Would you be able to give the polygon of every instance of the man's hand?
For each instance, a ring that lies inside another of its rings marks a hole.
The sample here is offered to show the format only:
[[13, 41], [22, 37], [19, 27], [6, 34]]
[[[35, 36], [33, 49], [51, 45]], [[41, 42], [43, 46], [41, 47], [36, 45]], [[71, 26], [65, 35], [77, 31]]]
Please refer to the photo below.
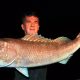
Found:
[[79, 33], [76, 38], [78, 42], [78, 43], [80, 47], [80, 33]]
[[80, 32], [77, 36], [77, 38], [80, 37]]

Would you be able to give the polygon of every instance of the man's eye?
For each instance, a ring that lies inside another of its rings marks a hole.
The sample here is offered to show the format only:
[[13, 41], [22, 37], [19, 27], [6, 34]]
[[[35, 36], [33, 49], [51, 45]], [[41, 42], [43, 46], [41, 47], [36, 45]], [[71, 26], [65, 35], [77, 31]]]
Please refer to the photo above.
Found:
[[25, 21], [28, 23], [30, 23], [30, 21]]
[[35, 21], [35, 23], [38, 23], [38, 21]]

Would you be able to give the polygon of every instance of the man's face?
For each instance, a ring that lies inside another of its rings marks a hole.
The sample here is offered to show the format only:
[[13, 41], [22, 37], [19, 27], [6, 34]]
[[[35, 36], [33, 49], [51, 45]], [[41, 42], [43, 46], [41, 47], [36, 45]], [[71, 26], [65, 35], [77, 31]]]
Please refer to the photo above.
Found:
[[24, 23], [21, 25], [22, 28], [25, 32], [25, 34], [33, 35], [38, 33], [39, 27], [39, 21], [38, 17], [34, 16], [26, 16], [25, 19]]

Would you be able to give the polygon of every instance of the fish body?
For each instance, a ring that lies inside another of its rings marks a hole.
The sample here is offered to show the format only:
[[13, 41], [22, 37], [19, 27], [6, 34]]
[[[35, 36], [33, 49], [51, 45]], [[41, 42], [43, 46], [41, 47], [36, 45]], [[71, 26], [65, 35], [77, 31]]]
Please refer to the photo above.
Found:
[[54, 40], [44, 41], [28, 41], [17, 39], [13, 39], [9, 38], [1, 39], [0, 42], [0, 63], [4, 63], [2, 64], [0, 64], [0, 66], [4, 66], [5, 63], [5, 66], [10, 67], [33, 67], [46, 65], [61, 61], [61, 60], [65, 59], [69, 56], [71, 55], [80, 48], [80, 45], [75, 41], [77, 40], [70, 41], [72, 40], [67, 40], [64, 38], [61, 37]]

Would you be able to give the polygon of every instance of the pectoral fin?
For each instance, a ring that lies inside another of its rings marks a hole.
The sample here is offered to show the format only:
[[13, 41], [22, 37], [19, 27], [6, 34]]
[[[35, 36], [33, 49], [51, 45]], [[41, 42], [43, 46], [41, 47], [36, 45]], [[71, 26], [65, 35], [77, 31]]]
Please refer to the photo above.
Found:
[[29, 77], [28, 70], [27, 68], [16, 68], [18, 71], [27, 77]]
[[69, 56], [69, 57], [59, 62], [59, 63], [64, 64], [66, 64], [68, 62], [72, 55]]

